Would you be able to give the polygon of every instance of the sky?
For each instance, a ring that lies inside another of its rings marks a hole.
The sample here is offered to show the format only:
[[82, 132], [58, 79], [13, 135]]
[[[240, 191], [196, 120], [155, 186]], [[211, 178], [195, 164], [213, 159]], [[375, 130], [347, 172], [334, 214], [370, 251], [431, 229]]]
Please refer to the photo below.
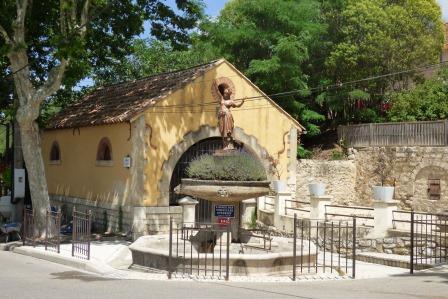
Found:
[[438, 0], [439, 3], [442, 9], [442, 11], [443, 17], [445, 21], [448, 21], [448, 0]]

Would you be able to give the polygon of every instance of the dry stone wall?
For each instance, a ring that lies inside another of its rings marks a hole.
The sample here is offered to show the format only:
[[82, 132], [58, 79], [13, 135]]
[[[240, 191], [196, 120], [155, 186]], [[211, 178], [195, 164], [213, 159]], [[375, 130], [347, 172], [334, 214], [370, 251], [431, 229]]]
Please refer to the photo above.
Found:
[[[399, 203], [399, 209], [409, 209], [413, 208], [417, 211], [439, 213], [448, 210], [448, 147], [390, 147], [384, 148], [372, 147], [359, 149], [351, 156], [352, 160], [325, 161], [321, 160], [299, 160], [297, 167], [297, 180], [296, 199], [302, 201], [309, 201], [308, 184], [312, 182], [321, 182], [327, 184], [326, 193], [334, 197], [333, 204], [340, 204], [366, 206], [372, 206], [373, 202], [372, 186], [381, 185], [381, 180], [387, 185], [395, 185], [395, 198]], [[440, 184], [440, 198], [436, 199], [429, 197], [429, 180], [438, 180]], [[382, 180], [381, 169], [387, 166], [391, 171], [382, 171], [385, 176]], [[386, 165], [380, 161], [386, 161]]]
[[339, 204], [353, 204], [356, 202], [357, 198], [355, 191], [356, 175], [356, 166], [355, 161], [349, 160], [334, 161], [312, 160], [305, 159], [298, 161], [297, 170], [297, 178], [296, 199], [300, 201], [309, 201], [309, 195], [308, 184], [314, 182], [321, 182], [326, 184], [326, 193], [331, 195], [334, 197], [333, 202]]

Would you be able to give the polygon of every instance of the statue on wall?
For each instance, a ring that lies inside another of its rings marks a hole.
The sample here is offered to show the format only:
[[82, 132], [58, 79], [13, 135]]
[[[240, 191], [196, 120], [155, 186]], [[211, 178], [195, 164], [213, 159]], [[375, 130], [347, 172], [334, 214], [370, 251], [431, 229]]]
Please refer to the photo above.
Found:
[[230, 108], [238, 108], [242, 106], [245, 101], [245, 97], [238, 105], [234, 99], [234, 88], [233, 84], [229, 79], [225, 78], [221, 78], [214, 81], [212, 88], [212, 92], [215, 97], [218, 101], [219, 105], [218, 116], [218, 121], [220, 133], [223, 140], [223, 150], [234, 150], [233, 137], [234, 121]]

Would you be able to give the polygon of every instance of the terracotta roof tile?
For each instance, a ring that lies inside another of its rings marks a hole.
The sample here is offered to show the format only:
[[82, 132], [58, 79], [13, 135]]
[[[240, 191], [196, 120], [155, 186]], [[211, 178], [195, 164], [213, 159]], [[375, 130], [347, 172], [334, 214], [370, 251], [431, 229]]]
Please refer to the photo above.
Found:
[[71, 128], [117, 123], [129, 121], [134, 117], [145, 110], [152, 102], [162, 99], [172, 92], [179, 89], [215, 66], [220, 61], [214, 61], [209, 63], [178, 71], [154, 75], [149, 77], [133, 81], [120, 83], [103, 87], [91, 92], [79, 101], [65, 108], [55, 115], [49, 124], [48, 129]]

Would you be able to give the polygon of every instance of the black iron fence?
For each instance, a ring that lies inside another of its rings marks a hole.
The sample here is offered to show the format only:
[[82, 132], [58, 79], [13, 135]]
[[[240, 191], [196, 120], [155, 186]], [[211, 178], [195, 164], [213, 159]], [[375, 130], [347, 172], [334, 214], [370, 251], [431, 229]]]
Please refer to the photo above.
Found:
[[172, 218], [170, 222], [169, 247], [168, 272], [168, 277], [171, 278], [173, 273], [183, 276], [201, 276], [215, 278], [223, 278], [228, 280], [230, 273], [229, 269], [230, 233], [231, 224], [224, 225], [208, 223], [184, 223], [180, 226], [174, 227]]
[[[333, 205], [325, 205], [325, 218], [329, 220], [331, 219], [352, 218], [358, 218], [358, 227], [360, 224], [366, 227], [373, 228], [374, 224], [373, 223], [374, 218], [372, 215], [374, 208], [357, 206]], [[361, 223], [359, 222], [361, 218]]]
[[23, 227], [22, 238], [23, 246], [36, 246], [37, 232], [35, 229], [35, 223], [34, 210], [25, 208], [23, 214]]
[[56, 211], [47, 210], [46, 213], [45, 236], [45, 250], [56, 251], [54, 252], [60, 253], [61, 233], [60, 235], [61, 225], [61, 214], [60, 210]]
[[72, 235], [72, 256], [80, 258], [90, 260], [91, 233], [92, 219], [92, 215], [91, 211], [83, 212], [77, 211], [74, 206], [73, 212]]
[[355, 279], [356, 269], [356, 216], [350, 221], [334, 221], [303, 219], [298, 219], [296, 215], [294, 216], [293, 251], [293, 280], [296, 280], [297, 273], [304, 274], [333, 273], [344, 276], [349, 276]]
[[[294, 200], [285, 200], [285, 215], [288, 215], [288, 211], [297, 211], [301, 212], [310, 213], [310, 202]], [[307, 208], [303, 207], [305, 206], [309, 207]]]

